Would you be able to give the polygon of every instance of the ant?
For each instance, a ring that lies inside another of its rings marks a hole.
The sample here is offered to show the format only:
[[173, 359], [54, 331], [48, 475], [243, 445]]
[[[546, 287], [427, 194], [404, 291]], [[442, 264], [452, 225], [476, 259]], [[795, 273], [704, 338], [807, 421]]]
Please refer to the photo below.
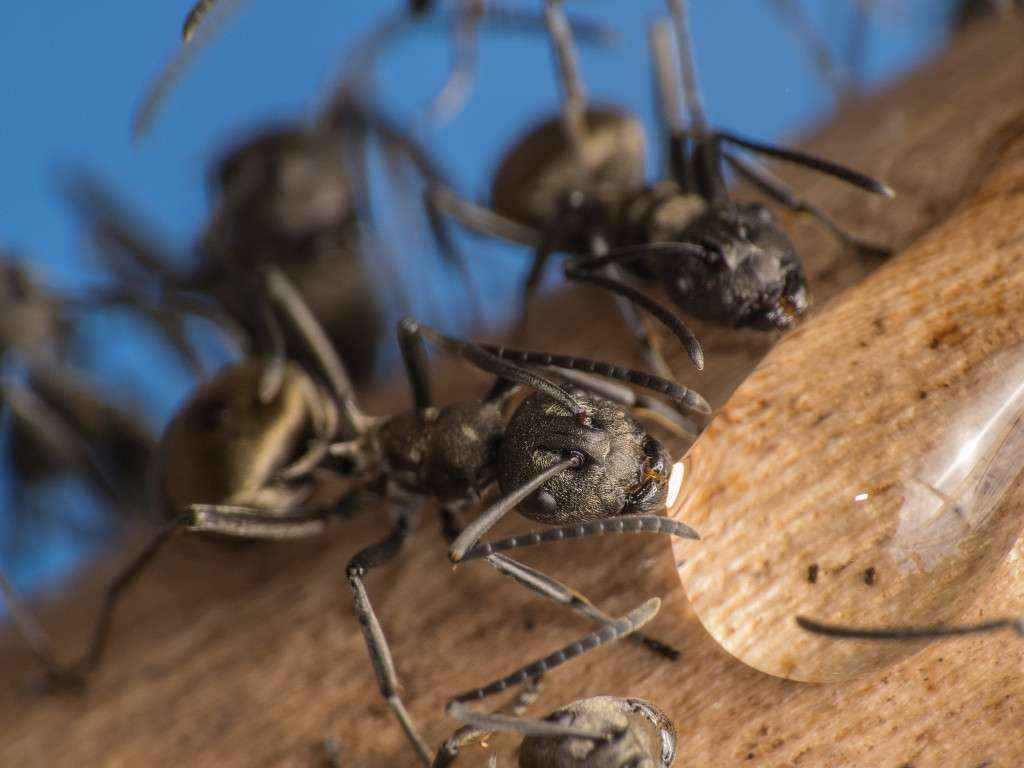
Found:
[[[503, 494], [482, 516], [486, 521], [518, 505], [525, 516], [556, 527], [523, 539], [529, 544], [598, 534], [645, 532], [697, 538], [692, 528], [656, 512], [679, 493], [682, 465], [669, 466], [667, 451], [627, 411], [627, 407], [652, 408], [652, 399], [624, 387], [603, 386], [599, 395], [582, 384], [558, 385], [536, 369], [586, 373], [647, 388], [669, 399], [677, 416], [711, 411], [701, 396], [671, 381], [606, 363], [580, 358], [509, 349], [455, 339], [408, 318], [398, 325], [398, 340], [416, 405], [412, 410], [379, 418], [362, 413], [344, 366], [295, 287], [277, 268], [264, 267], [265, 296], [305, 341], [327, 386], [294, 362], [287, 362], [275, 397], [268, 401], [259, 396], [267, 361], [255, 357], [233, 365], [199, 389], [172, 420], [161, 439], [158, 484], [168, 522], [108, 586], [87, 653], [71, 665], [58, 665], [45, 648], [33, 647], [56, 683], [78, 683], [100, 664], [117, 600], [164, 544], [179, 530], [250, 539], [284, 539], [320, 535], [329, 519], [346, 514], [345, 500], [362, 491], [388, 500], [396, 521], [387, 538], [358, 552], [348, 563], [346, 576], [381, 692], [425, 765], [430, 755], [399, 698], [395, 667], [363, 582], [368, 572], [399, 556], [411, 528], [413, 508], [430, 499], [441, 503], [442, 532], [453, 546], [466, 541], [457, 514], [496, 482]], [[433, 406], [425, 368], [424, 341], [498, 378], [485, 399]], [[466, 558], [483, 557], [492, 567], [535, 592], [609, 626], [615, 622], [575, 590], [506, 556], [472, 551]], [[523, 388], [533, 390], [505, 421], [504, 410]], [[670, 649], [655, 640], [641, 639], [654, 651], [671, 656]], [[480, 531], [479, 521], [465, 530]]]
[[[80, 352], [75, 322], [86, 313], [118, 303], [118, 298], [107, 294], [63, 295], [49, 289], [15, 253], [0, 250], [0, 305], [3, 309], [0, 325], [0, 350], [3, 370], [0, 374], [0, 403], [8, 416], [8, 450], [10, 457], [10, 479], [17, 509], [31, 509], [11, 515], [16, 527], [42, 521], [46, 512], [31, 502], [32, 491], [58, 478], [72, 474], [110, 507], [129, 519], [142, 497], [144, 466], [157, 441], [135, 410], [117, 404], [91, 383], [83, 372], [65, 360], [69, 352]], [[106, 526], [89, 526], [90, 533], [102, 531]]]
[[[437, 752], [431, 768], [450, 768], [457, 760], [463, 747], [495, 731], [517, 732], [524, 737], [519, 750], [519, 765], [524, 768], [668, 768], [674, 760], [677, 740], [674, 724], [659, 708], [642, 699], [599, 696], [572, 702], [540, 720], [522, 718], [523, 711], [537, 699], [543, 671], [633, 631], [651, 619], [659, 606], [654, 598], [622, 619], [620, 633], [612, 636], [613, 629], [608, 627], [518, 671], [498, 682], [455, 697], [446, 705], [448, 713], [469, 723], [453, 733]], [[483, 698], [520, 681], [524, 686], [510, 704], [495, 713], [488, 714], [471, 711], [464, 702]]]
[[[785, 330], [794, 326], [809, 304], [802, 261], [768, 209], [759, 204], [733, 200], [727, 191], [723, 167], [725, 163], [781, 205], [815, 217], [845, 245], [866, 256], [881, 256], [886, 252], [852, 237], [815, 205], [801, 199], [764, 170], [737, 156], [728, 145], [816, 170], [873, 193], [891, 196], [893, 191], [880, 182], [829, 161], [711, 129], [704, 116], [694, 71], [685, 8], [681, 0], [668, 0], [682, 60], [682, 77], [691, 125], [685, 129], [680, 125], [677, 92], [665, 26], [656, 27], [653, 38], [664, 127], [669, 135], [670, 178], [649, 185], [644, 182], [644, 133], [636, 117], [614, 106], [589, 107], [578, 73], [571, 36], [560, 10], [561, 0], [546, 0], [549, 24], [564, 93], [561, 114], [534, 127], [506, 153], [493, 177], [490, 208], [463, 199], [450, 189], [428, 190], [428, 203], [472, 231], [533, 247], [534, 260], [523, 290], [524, 309], [553, 251], [564, 251], [571, 255], [563, 270], [568, 279], [596, 283], [623, 293], [635, 290], [622, 282], [619, 265], [628, 266], [637, 276], [658, 280], [679, 309], [704, 319], [730, 326]], [[661, 376], [669, 373], [646, 329], [628, 312], [624, 315]], [[702, 352], [691, 333], [686, 348], [699, 369], [703, 363]]]

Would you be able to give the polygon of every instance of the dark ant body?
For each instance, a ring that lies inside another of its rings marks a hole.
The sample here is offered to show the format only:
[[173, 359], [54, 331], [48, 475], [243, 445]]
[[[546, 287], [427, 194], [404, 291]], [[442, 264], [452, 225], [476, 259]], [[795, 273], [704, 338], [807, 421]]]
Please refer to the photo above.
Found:
[[[286, 362], [273, 397], [261, 397], [267, 361], [251, 360], [236, 364], [199, 389], [168, 426], [161, 441], [158, 485], [169, 522], [110, 585], [87, 653], [72, 665], [58, 665], [44, 648], [35, 648], [57, 682], [79, 682], [100, 663], [117, 599], [172, 534], [179, 530], [253, 539], [276, 539], [319, 535], [328, 519], [344, 512], [342, 500], [359, 491], [375, 493], [391, 502], [398, 521], [388, 538], [357, 553], [348, 564], [347, 576], [381, 691], [426, 765], [430, 754], [404, 710], [390, 653], [362, 582], [369, 571], [397, 557], [409, 532], [411, 510], [424, 500], [435, 499], [442, 505], [443, 534], [466, 559], [480, 558], [528, 588], [610, 627], [615, 622], [579, 593], [533, 569], [482, 548], [511, 549], [517, 541], [470, 547], [500, 515], [522, 503], [524, 515], [556, 527], [523, 537], [518, 545], [605, 533], [656, 532], [692, 538], [697, 534], [681, 523], [657, 513], [678, 490], [678, 465], [671, 465], [664, 449], [626, 410], [650, 405], [647, 398], [618, 387], [614, 401], [578, 386], [559, 386], [533, 370], [539, 366], [591, 373], [645, 387], [671, 399], [677, 414], [710, 411], [701, 396], [668, 381], [605, 363], [475, 344], [448, 337], [408, 319], [399, 324], [399, 342], [417, 407], [391, 417], [371, 417], [360, 411], [346, 371], [296, 289], [278, 269], [263, 269], [265, 294], [294, 330], [305, 339], [327, 388], [298, 366]], [[438, 408], [431, 404], [422, 348], [424, 340], [498, 377], [488, 397]], [[496, 481], [503, 495], [472, 525], [462, 532], [457, 514]], [[534, 390], [506, 421], [503, 410], [522, 387]], [[671, 653], [657, 641], [644, 640], [655, 652]]]
[[[360, 384], [369, 379], [384, 332], [384, 312], [374, 280], [374, 271], [391, 269], [386, 259], [367, 262], [366, 256], [375, 240], [361, 153], [370, 136], [381, 143], [390, 161], [407, 160], [432, 182], [445, 177], [426, 152], [387, 117], [372, 107], [348, 97], [336, 100], [313, 126], [283, 126], [265, 130], [233, 148], [218, 161], [210, 176], [218, 201], [197, 247], [199, 262], [192, 270], [181, 272], [131, 224], [132, 220], [95, 181], [82, 177], [72, 190], [72, 198], [101, 236], [122, 282], [143, 297], [154, 294], [165, 315], [205, 314], [235, 335], [245, 353], [282, 359], [286, 348], [302, 351], [301, 340], [279, 327], [263, 296], [258, 275], [262, 265], [275, 265], [295, 284]], [[444, 237], [443, 225], [438, 222], [438, 235]], [[397, 277], [383, 282], [394, 286]]]
[[[568, 30], [560, 19], [559, 0], [548, 0], [549, 20], [565, 93], [562, 114], [530, 130], [506, 155], [494, 177], [490, 209], [460, 199], [450, 190], [432, 190], [430, 203], [475, 231], [527, 244], [535, 249], [534, 263], [525, 286], [525, 299], [531, 294], [552, 251], [564, 251], [574, 255], [564, 268], [568, 279], [623, 285], [614, 271], [621, 265], [644, 277], [657, 279], [681, 310], [721, 324], [767, 329], [792, 327], [809, 303], [802, 262], [766, 207], [733, 200], [727, 192], [722, 165], [726, 163], [778, 203], [817, 218], [844, 243], [862, 253], [879, 255], [883, 252], [848, 235], [821, 210], [800, 199], [769, 174], [725, 148], [730, 145], [823, 172], [874, 193], [892, 194], [884, 184], [827, 161], [709, 129], [702, 112], [694, 74], [682, 3], [669, 0], [683, 59], [684, 90], [692, 125], [684, 130], [679, 123], [676, 87], [663, 30], [654, 36], [660, 99], [670, 147], [670, 180], [645, 185], [643, 181], [643, 134], [635, 118], [613, 107], [587, 107]], [[653, 349], [647, 331], [626, 316], [649, 352]], [[690, 357], [700, 366], [699, 347], [691, 340]]]
[[81, 340], [75, 332], [77, 319], [108, 304], [108, 297], [62, 295], [49, 289], [13, 254], [0, 254], [0, 347], [4, 367], [0, 380], [0, 404], [9, 416], [10, 477], [16, 511], [11, 517], [19, 531], [46, 518], [45, 511], [35, 506], [30, 498], [33, 490], [67, 474], [76, 476], [117, 514], [88, 530], [109, 530], [109, 524], [134, 516], [143, 496], [144, 463], [155, 445], [155, 438], [136, 412], [116, 404], [87, 380], [86, 376], [66, 360], [69, 354], [79, 352]]

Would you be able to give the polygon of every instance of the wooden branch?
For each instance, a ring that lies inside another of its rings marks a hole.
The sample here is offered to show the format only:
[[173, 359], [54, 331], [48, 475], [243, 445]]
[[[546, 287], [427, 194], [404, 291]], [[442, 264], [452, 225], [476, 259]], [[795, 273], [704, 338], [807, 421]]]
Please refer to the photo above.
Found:
[[[318, 765], [325, 736], [341, 742], [344, 764], [367, 768], [413, 764], [413, 756], [377, 692], [343, 578], [344, 563], [355, 550], [387, 532], [385, 510], [373, 507], [318, 542], [236, 547], [180, 536], [132, 591], [116, 621], [109, 660], [85, 696], [40, 698], [26, 688], [39, 672], [15, 638], [0, 644], [0, 765]], [[885, 670], [849, 682], [816, 686], [773, 678], [736, 661], [702, 629], [679, 583], [669, 545], [664, 539], [642, 536], [553, 545], [525, 554], [524, 560], [567, 581], [616, 615], [657, 594], [666, 602], [650, 633], [684, 651], [678, 663], [668, 663], [631, 644], [620, 644], [549, 675], [536, 708], [538, 715], [578, 697], [606, 693], [645, 697], [665, 709], [681, 731], [679, 766], [810, 765], [1015, 766], [1024, 762], [1024, 644], [1000, 636], [939, 643]], [[850, 108], [806, 147], [887, 179], [901, 195], [890, 204], [818, 179], [797, 186], [858, 233], [903, 247], [939, 223], [988, 176], [993, 163], [1009, 160], [996, 150], [1024, 131], [1024, 54], [1019, 26], [983, 25], [942, 57], [887, 92]], [[441, 715], [446, 697], [500, 675], [589, 628], [540, 602], [478, 562], [450, 568], [431, 517], [426, 517], [405, 559], [371, 574], [368, 585], [393, 648], [409, 709], [432, 744], [440, 744], [456, 725]], [[563, 292], [534, 315], [534, 346], [636, 363], [632, 343], [600, 294], [583, 289]], [[670, 356], [684, 383], [695, 385], [719, 407], [758, 361], [772, 340], [757, 333], [720, 332], [700, 326], [708, 357], [706, 373], [694, 374], [674, 348]], [[121, 551], [76, 582], [73, 593], [43, 614], [68, 656], [81, 648], [105, 578], [128, 553]], [[795, 227], [818, 305], [871, 270], [838, 250], [825, 233], [801, 224]], [[1017, 543], [977, 602], [986, 616], [1024, 611], [1023, 544]], [[469, 749], [463, 764], [480, 765], [494, 753], [502, 766], [514, 766], [514, 738], [496, 735], [485, 747]], [[453, 398], [472, 390], [463, 369], [443, 366], [444, 393]], [[383, 412], [407, 401], [397, 385], [371, 402]], [[1020, 188], [986, 188], [985, 194], [1020, 196]]]

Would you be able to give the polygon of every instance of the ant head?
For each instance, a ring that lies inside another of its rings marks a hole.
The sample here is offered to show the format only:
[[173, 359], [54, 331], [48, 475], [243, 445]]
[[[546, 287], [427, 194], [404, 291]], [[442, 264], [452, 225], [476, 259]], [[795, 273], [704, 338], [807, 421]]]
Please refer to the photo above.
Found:
[[642, 123], [633, 115], [614, 106], [591, 106], [586, 111], [581, 170], [573, 147], [565, 133], [561, 116], [552, 116], [531, 129], [506, 153], [494, 175], [491, 190], [492, 208], [502, 215], [542, 231], [550, 231], [564, 211], [566, 201], [574, 190], [584, 189], [585, 195], [603, 210], [614, 210], [644, 183], [646, 150]]
[[521, 768], [645, 768], [655, 768], [669, 764], [661, 761], [662, 748], [658, 735], [644, 716], [630, 707], [630, 700], [609, 696], [599, 696], [573, 702], [549, 715], [546, 720], [567, 726], [606, 735], [608, 739], [601, 741], [591, 739], [560, 736], [527, 736], [521, 743], [519, 764]]
[[777, 225], [768, 209], [758, 204], [727, 202], [711, 204], [689, 227], [681, 239], [697, 243], [708, 251], [708, 259], [686, 261], [686, 270], [680, 270], [670, 285], [674, 300], [684, 307], [693, 307], [696, 314], [739, 327], [785, 330], [794, 327], [808, 307], [808, 293], [802, 265], [790, 241]]
[[249, 359], [229, 366], [198, 389], [168, 424], [160, 443], [161, 471], [160, 490], [166, 501], [168, 514], [174, 514], [194, 503], [270, 506], [280, 502], [291, 492], [284, 485], [274, 486], [275, 475], [301, 454], [310, 439], [318, 433], [317, 422], [323, 418], [324, 396], [310, 377], [298, 366], [286, 362], [277, 389], [268, 396], [267, 378], [271, 364], [261, 359]]
[[282, 237], [296, 239], [312, 236], [326, 228], [345, 222], [353, 209], [352, 183], [344, 171], [345, 160], [338, 141], [316, 132], [291, 129], [272, 129], [259, 134], [229, 152], [214, 168], [213, 183], [224, 198], [224, 205], [260, 230]]
[[566, 388], [587, 410], [587, 422], [583, 423], [563, 405], [540, 393], [532, 395], [521, 403], [507, 425], [499, 457], [499, 483], [507, 493], [558, 462], [572, 456], [578, 456], [581, 464], [558, 474], [520, 504], [519, 510], [528, 517], [549, 524], [561, 524], [652, 511], [665, 502], [669, 461], [663, 446], [618, 404], [573, 388]]

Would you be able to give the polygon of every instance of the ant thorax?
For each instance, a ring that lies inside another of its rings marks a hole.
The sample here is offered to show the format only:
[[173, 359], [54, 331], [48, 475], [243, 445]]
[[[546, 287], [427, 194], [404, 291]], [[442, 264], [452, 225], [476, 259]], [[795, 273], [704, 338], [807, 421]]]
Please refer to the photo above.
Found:
[[526, 398], [509, 420], [499, 455], [498, 479], [503, 491], [508, 492], [545, 469], [574, 454], [583, 458], [580, 466], [560, 473], [520, 504], [519, 511], [529, 518], [554, 525], [653, 511], [664, 504], [670, 462], [662, 445], [619, 405], [603, 398], [572, 388], [572, 395], [587, 406], [588, 423], [583, 424], [562, 405], [539, 393]]
[[505, 429], [501, 402], [466, 401], [438, 408], [431, 407], [413, 410], [385, 419], [372, 429], [363, 445], [378, 458], [367, 463], [376, 466], [379, 473], [410, 493], [433, 496], [442, 501], [461, 501], [482, 491], [494, 478], [494, 468]]

